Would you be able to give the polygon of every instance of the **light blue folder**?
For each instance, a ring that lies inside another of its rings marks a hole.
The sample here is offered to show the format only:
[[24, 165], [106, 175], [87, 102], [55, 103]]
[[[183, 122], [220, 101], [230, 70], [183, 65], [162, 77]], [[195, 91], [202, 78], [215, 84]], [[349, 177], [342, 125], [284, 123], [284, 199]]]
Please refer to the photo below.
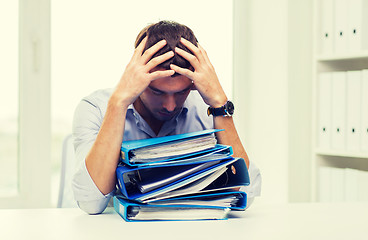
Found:
[[[231, 209], [232, 210], [245, 210], [247, 202], [247, 196], [245, 192], [241, 191], [235, 191], [231, 189], [227, 189], [229, 190], [221, 190], [210, 192], [202, 192], [194, 194], [181, 196], [179, 197], [172, 198], [154, 201], [153, 201], [148, 204], [152, 205], [156, 205], [160, 206], [162, 204], [170, 204], [170, 202], [183, 201], [189, 201], [187, 202], [189, 203], [185, 205], [190, 205], [191, 201], [201, 200], [206, 201], [206, 200], [211, 201], [211, 200], [226, 197], [232, 197], [237, 200], [234, 204], [230, 204], [232, 205], [227, 207]], [[228, 206], [218, 205], [215, 204], [211, 206], [220, 207], [226, 207]], [[200, 205], [198, 204], [195, 206], [209, 206], [209, 204], [203, 205], [204, 204]]]
[[[222, 220], [227, 219], [227, 213], [231, 210], [245, 210], [247, 203], [247, 196], [246, 192], [229, 190], [227, 191], [223, 191], [179, 197], [166, 200], [164, 204], [160, 204], [161, 200], [147, 204], [144, 204], [123, 198], [125, 197], [114, 196], [114, 207], [116, 212], [127, 221], [145, 221], [168, 220]], [[133, 215], [137, 214], [143, 208], [149, 209], [150, 212], [157, 213], [163, 211], [172, 210], [171, 215], [171, 219], [165, 219], [161, 218], [161, 214], [152, 214], [151, 219], [135, 219]], [[234, 203], [230, 206], [222, 204], [217, 205], [213, 205], [198, 203], [201, 199], [202, 201], [218, 199], [228, 197], [235, 199]], [[192, 219], [182, 219], [181, 211], [189, 211], [187, 210], [196, 211], [201, 210], [206, 213], [203, 215], [192, 216]], [[218, 211], [223, 211], [223, 216], [218, 217]], [[186, 201], [178, 204], [177, 200]], [[217, 213], [212, 215], [214, 209]], [[167, 202], [173, 201], [172, 205]]]
[[[188, 154], [171, 157], [167, 159], [159, 160], [154, 160], [148, 163], [136, 163], [131, 159], [132, 151], [137, 149], [141, 149], [147, 147], [155, 146], [162, 144], [173, 143], [183, 141], [200, 137], [213, 134], [219, 131], [223, 131], [223, 129], [209, 129], [206, 130], [194, 132], [175, 135], [161, 137], [144, 139], [139, 140], [125, 141], [122, 143], [121, 150], [121, 161], [131, 166], [144, 165], [150, 165], [166, 161], [172, 161], [177, 159], [181, 159], [196, 155], [199, 153], [204, 154], [226, 149], [226, 146], [220, 145], [216, 145], [215, 148], [206, 149], [199, 152], [192, 152]], [[231, 151], [230, 155], [233, 153]]]
[[[114, 202], [114, 209], [124, 220], [129, 222], [134, 221], [160, 221], [164, 220], [171, 221], [198, 220], [222, 220], [227, 219], [227, 215], [230, 210], [229, 208], [211, 206], [189, 205], [148, 205], [135, 202], [127, 199], [119, 198], [115, 196], [113, 200]], [[140, 212], [144, 211], [145, 208], [147, 212], [154, 213], [150, 217], [142, 219], [143, 218], [135, 218]], [[188, 214], [187, 214], [189, 210], [192, 215]], [[163, 213], [168, 212], [167, 216]]]

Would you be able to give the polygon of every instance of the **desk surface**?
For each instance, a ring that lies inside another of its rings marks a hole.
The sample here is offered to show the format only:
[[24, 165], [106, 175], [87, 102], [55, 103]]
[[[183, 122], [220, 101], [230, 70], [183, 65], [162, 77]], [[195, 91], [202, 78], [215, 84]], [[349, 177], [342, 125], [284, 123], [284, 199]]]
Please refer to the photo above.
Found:
[[78, 209], [0, 209], [0, 240], [10, 239], [87, 239], [91, 240], [98, 239], [102, 240], [115, 239], [168, 239], [172, 240], [181, 239], [258, 239], [309, 239], [335, 239], [368, 239], [368, 203], [356, 203], [352, 204], [338, 203], [334, 204], [312, 203], [297, 203], [293, 204], [277, 204], [271, 205], [255, 204], [245, 212], [237, 212], [234, 217], [228, 220], [214, 221], [155, 222], [126, 222], [112, 209], [107, 209], [103, 215], [88, 215]]

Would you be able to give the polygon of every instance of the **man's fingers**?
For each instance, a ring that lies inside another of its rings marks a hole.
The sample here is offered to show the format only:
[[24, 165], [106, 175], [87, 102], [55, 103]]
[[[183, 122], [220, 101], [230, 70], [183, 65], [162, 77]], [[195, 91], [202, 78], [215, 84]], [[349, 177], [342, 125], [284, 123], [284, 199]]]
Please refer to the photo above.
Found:
[[158, 42], [154, 45], [150, 47], [150, 48], [146, 50], [142, 56], [142, 60], [144, 64], [145, 64], [151, 59], [154, 54], [167, 44], [166, 40], [164, 39]]
[[197, 47], [191, 42], [182, 37], [180, 41], [183, 45], [187, 47], [195, 56], [199, 61], [200, 62], [204, 61], [205, 60], [201, 51], [198, 47]]
[[170, 51], [163, 54], [152, 59], [146, 64], [147, 70], [150, 71], [155, 67], [160, 64], [173, 57], [174, 56], [174, 52], [172, 51]]
[[140, 43], [135, 50], [133, 56], [133, 58], [137, 58], [141, 57], [143, 51], [147, 41], [147, 35]]
[[196, 69], [198, 68], [199, 64], [199, 62], [197, 58], [191, 54], [185, 51], [184, 50], [177, 47], [175, 49], [176, 54], [177, 53], [185, 59]]
[[179, 67], [179, 66], [172, 64], [171, 63], [170, 68], [173, 70], [177, 73], [189, 78], [193, 80], [193, 74], [194, 74], [191, 70]]
[[163, 70], [161, 72], [160, 70], [150, 73], [150, 80], [152, 81], [157, 79], [160, 78], [172, 76], [172, 75], [176, 73], [175, 72], [174, 70]]
[[204, 58], [208, 64], [209, 63], [210, 63], [209, 57], [208, 57], [207, 53], [203, 47], [198, 43], [198, 47], [201, 52], [203, 53]]

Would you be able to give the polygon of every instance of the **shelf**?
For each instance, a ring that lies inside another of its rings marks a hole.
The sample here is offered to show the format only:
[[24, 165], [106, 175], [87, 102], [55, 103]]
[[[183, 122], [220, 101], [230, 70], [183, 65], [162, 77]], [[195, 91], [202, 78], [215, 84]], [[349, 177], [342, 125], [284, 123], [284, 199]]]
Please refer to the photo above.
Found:
[[317, 72], [321, 72], [342, 71], [348, 71], [359, 70], [368, 69], [368, 53], [360, 53], [362, 54], [346, 55], [342, 55], [334, 56], [330, 55], [322, 56], [317, 56], [315, 57], [315, 61], [317, 64]]
[[316, 61], [325, 62], [343, 61], [348, 60], [357, 60], [359, 59], [364, 60], [362, 59], [368, 60], [368, 51], [366, 51], [359, 53], [355, 54], [329, 55], [317, 55], [316, 57]]
[[315, 154], [325, 156], [334, 156], [341, 157], [358, 158], [367, 158], [368, 160], [368, 153], [352, 152], [342, 151], [326, 150], [320, 149], [316, 149], [315, 152]]
[[[314, 23], [313, 30], [315, 38], [313, 43], [312, 96], [312, 128], [313, 132], [312, 139], [312, 192], [314, 200], [322, 199], [321, 194], [328, 192], [325, 186], [329, 186], [333, 189], [338, 189], [330, 184], [336, 180], [340, 183], [349, 182], [348, 178], [340, 174], [344, 178], [339, 178], [334, 170], [339, 169], [348, 168], [363, 171], [368, 171], [368, 152], [363, 151], [359, 148], [355, 151], [347, 150], [347, 147], [340, 150], [332, 148], [332, 136], [330, 136], [330, 145], [317, 145], [319, 138], [319, 127], [322, 121], [324, 126], [327, 124], [332, 128], [332, 119], [347, 123], [348, 120], [341, 120], [350, 114], [346, 109], [352, 109], [359, 100], [349, 98], [349, 107], [346, 99], [356, 92], [359, 93], [358, 89], [351, 90], [347, 96], [347, 87], [358, 87], [356, 79], [345, 77], [345, 79], [334, 78], [334, 74], [338, 72], [353, 76], [353, 71], [364, 71], [364, 75], [368, 68], [368, 51], [366, 43], [366, 39], [359, 39], [354, 41], [361, 41], [359, 46], [352, 46], [354, 42], [349, 40], [342, 41], [342, 39], [335, 41], [336, 39], [332, 37], [322, 39], [320, 34], [331, 33], [330, 36], [337, 36], [338, 32], [333, 33], [335, 25], [346, 23], [348, 16], [352, 17], [347, 9], [362, 8], [351, 1], [342, 1], [335, 5], [335, 1], [326, 1], [314, 0], [314, 13], [313, 17]], [[334, 169], [330, 174], [325, 175], [319, 171], [322, 167], [327, 167]], [[332, 105], [346, 106], [343, 112], [335, 109], [333, 114]], [[354, 18], [358, 22], [356, 24], [363, 22], [363, 13], [359, 16], [360, 10]], [[348, 190], [354, 189], [354, 184], [349, 184]], [[342, 2], [354, 7], [342, 6]], [[355, 111], [356, 118], [362, 119]], [[345, 19], [335, 17], [345, 15]], [[365, 107], [359, 107], [362, 113]], [[323, 111], [328, 110], [329, 117]], [[327, 73], [327, 74], [321, 77], [321, 73]], [[368, 30], [361, 28], [362, 32]], [[365, 89], [361, 94], [366, 93]], [[328, 140], [323, 138], [323, 142]], [[332, 191], [330, 196], [332, 201]], [[346, 51], [337, 51], [341, 49]], [[360, 98], [361, 96], [355, 95]]]

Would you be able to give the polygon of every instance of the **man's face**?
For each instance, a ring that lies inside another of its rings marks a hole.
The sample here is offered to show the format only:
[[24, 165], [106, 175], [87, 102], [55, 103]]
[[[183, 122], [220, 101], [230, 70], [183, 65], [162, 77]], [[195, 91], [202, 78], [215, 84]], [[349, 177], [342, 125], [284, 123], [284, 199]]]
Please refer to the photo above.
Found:
[[152, 81], [145, 91], [139, 96], [141, 100], [149, 114], [158, 120], [162, 121], [166, 121], [171, 119], [177, 115], [181, 110], [186, 99], [192, 88], [193, 83], [190, 79], [181, 75], [174, 77], [168, 76], [170, 77], [160, 78]]

